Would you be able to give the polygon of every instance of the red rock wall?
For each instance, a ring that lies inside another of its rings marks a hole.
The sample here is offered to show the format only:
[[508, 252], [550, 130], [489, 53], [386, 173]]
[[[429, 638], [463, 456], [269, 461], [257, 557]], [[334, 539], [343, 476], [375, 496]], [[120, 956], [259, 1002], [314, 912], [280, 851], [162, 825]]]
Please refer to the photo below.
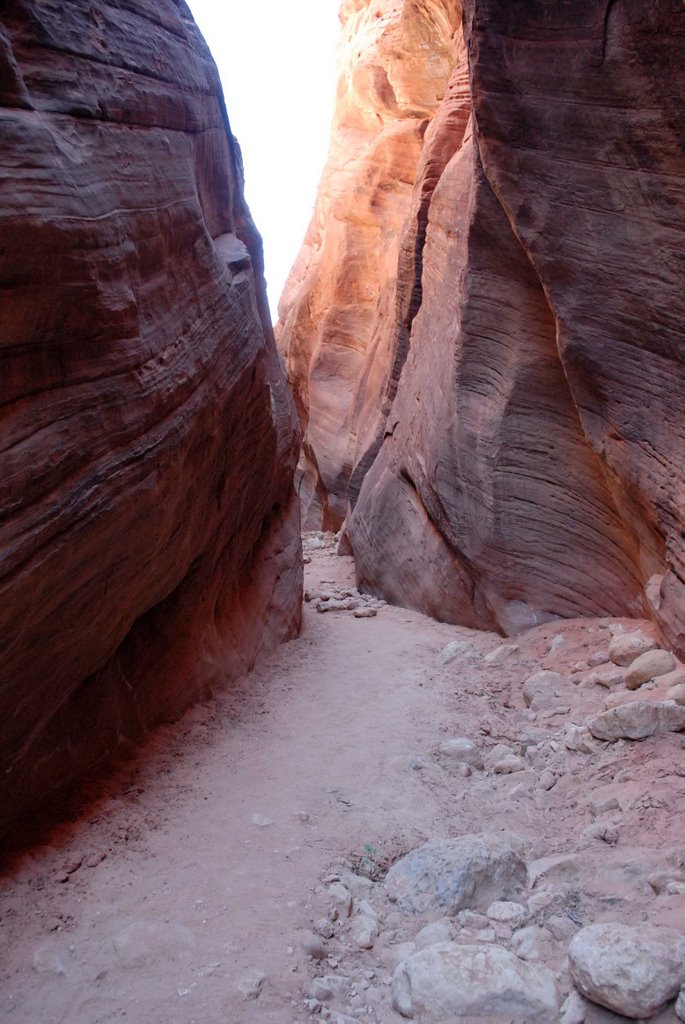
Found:
[[682, 156], [685, 20], [657, 0], [645, 3], [518, 4], [497, 0], [469, 0], [464, 11], [465, 38], [456, 40], [452, 81], [426, 133], [400, 242], [396, 291], [372, 329], [382, 343], [368, 350], [351, 413], [340, 432], [354, 436], [345, 537], [356, 557], [360, 585], [449, 621], [494, 627], [508, 634], [555, 616], [653, 613], [676, 648], [685, 650], [684, 488], [685, 470], [685, 380], [682, 338], [685, 310], [682, 282], [685, 218], [685, 162]]
[[343, 0], [337, 96], [329, 154], [318, 193], [314, 215], [297, 262], [289, 278], [279, 306], [279, 336], [305, 437], [298, 484], [306, 526], [338, 529], [346, 515], [348, 480], [357, 456], [358, 405], [380, 386], [385, 360], [384, 324], [392, 314], [401, 234], [411, 202], [413, 184], [425, 129], [446, 89], [454, 60], [459, 14], [452, 0]]
[[171, 0], [118, 5], [9, 0], [0, 13], [0, 276], [2, 315], [0, 342], [0, 751], [0, 823], [15, 818], [143, 731], [250, 668], [260, 651], [268, 650], [298, 629], [301, 585], [298, 510], [292, 484], [298, 441], [297, 423], [271, 335], [261, 269], [261, 244], [243, 199], [240, 157], [229, 128], [215, 66], [185, 4]]

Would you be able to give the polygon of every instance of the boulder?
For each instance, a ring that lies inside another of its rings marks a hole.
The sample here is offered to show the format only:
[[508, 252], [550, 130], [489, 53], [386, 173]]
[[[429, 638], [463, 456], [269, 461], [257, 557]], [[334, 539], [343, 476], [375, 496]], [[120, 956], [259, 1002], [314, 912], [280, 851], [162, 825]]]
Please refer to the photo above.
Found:
[[609, 656], [611, 661], [618, 666], [625, 667], [629, 666], [641, 655], [658, 648], [658, 642], [639, 631], [628, 633], [618, 634], [613, 637], [609, 646]]
[[633, 661], [624, 673], [624, 680], [626, 687], [630, 690], [634, 690], [655, 677], [666, 675], [676, 668], [676, 660], [670, 652], [659, 649], [655, 649], [642, 654]]
[[523, 687], [523, 695], [526, 705], [533, 710], [539, 710], [549, 708], [562, 703], [564, 696], [568, 696], [570, 682], [566, 676], [553, 671], [544, 670], [527, 677]]
[[483, 758], [478, 748], [474, 742], [467, 738], [454, 738], [444, 742], [440, 747], [440, 752], [460, 763], [465, 764], [477, 769], [482, 769], [483, 765]]
[[623, 739], [640, 740], [659, 733], [678, 732], [685, 729], [685, 706], [679, 705], [674, 701], [633, 701], [607, 710], [588, 720], [586, 724], [591, 735], [600, 740], [612, 741]]
[[393, 1005], [404, 1017], [418, 1017], [427, 1024], [464, 1017], [490, 1017], [506, 1013], [506, 1019], [522, 1019], [530, 1023], [547, 1024], [556, 1018], [559, 1001], [554, 975], [546, 968], [528, 964], [507, 950], [495, 945], [462, 945], [446, 942], [431, 946], [414, 954], [398, 966], [393, 977], [392, 986]]
[[611, 923], [591, 925], [580, 930], [569, 945], [569, 960], [572, 977], [579, 991], [591, 1001], [631, 1019], [649, 1018], [677, 995], [685, 978], [685, 944], [680, 933], [672, 929], [643, 924], [637, 927]]
[[453, 915], [463, 908], [486, 909], [495, 900], [515, 898], [524, 891], [527, 875], [526, 865], [521, 855], [521, 846], [514, 836], [480, 834], [463, 836], [457, 839], [434, 839], [408, 854], [392, 866], [385, 879], [385, 887], [388, 895], [404, 913], [424, 913], [432, 911]]

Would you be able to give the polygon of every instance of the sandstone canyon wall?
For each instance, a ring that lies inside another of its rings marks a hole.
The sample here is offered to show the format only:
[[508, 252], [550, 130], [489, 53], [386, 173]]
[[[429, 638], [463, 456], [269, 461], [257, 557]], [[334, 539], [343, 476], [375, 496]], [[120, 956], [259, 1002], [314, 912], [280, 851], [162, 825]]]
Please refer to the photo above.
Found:
[[[683, 256], [685, 239], [685, 128], [681, 100], [685, 90], [685, 14], [662, 1], [510, 4], [505, 0], [467, 0], [454, 42], [452, 78], [424, 134], [411, 199], [404, 201], [394, 294], [378, 293], [370, 331], [377, 343], [356, 354], [354, 399], [337, 429], [351, 439], [344, 534], [356, 557], [358, 580], [366, 589], [447, 620], [496, 628], [508, 634], [556, 616], [653, 613], [674, 648], [685, 652], [685, 405]], [[335, 428], [327, 421], [333, 402], [318, 411], [311, 366], [292, 358], [307, 349], [330, 368], [329, 392], [347, 393], [347, 368], [334, 377], [341, 350], [334, 329], [327, 340], [294, 328], [286, 317], [281, 342], [308, 415], [302, 417], [324, 487], [334, 466], [315, 438]], [[346, 273], [346, 265], [314, 262], [306, 244], [292, 278], [308, 276], [310, 295]], [[404, 8], [445, 13], [444, 5], [406, 1]], [[342, 46], [353, 79], [359, 55]], [[356, 190], [347, 188], [348, 208], [357, 209]]]
[[190, 702], [250, 668], [260, 651], [270, 649], [298, 628], [301, 603], [299, 513], [292, 483], [300, 437], [271, 330], [261, 266], [261, 245], [243, 198], [240, 156], [229, 128], [216, 68], [184, 2], [177, 0], [77, 4], [45, 0], [8, 0], [0, 14], [0, 287], [2, 291], [0, 440], [0, 651], [0, 824], [19, 818], [103, 758], [137, 740], [146, 727], [180, 713]]

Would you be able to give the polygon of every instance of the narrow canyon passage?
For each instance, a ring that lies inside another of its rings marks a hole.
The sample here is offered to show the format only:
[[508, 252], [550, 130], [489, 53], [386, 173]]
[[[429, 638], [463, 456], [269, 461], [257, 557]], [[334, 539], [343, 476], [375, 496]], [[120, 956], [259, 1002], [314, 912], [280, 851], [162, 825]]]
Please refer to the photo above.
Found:
[[[420, 915], [401, 913], [389, 902], [381, 880], [389, 864], [430, 838], [479, 833], [516, 834], [529, 869], [528, 928], [497, 922], [479, 940], [513, 944], [523, 959], [560, 969], [561, 996], [571, 988], [563, 964], [569, 940], [580, 925], [607, 919], [685, 926], [682, 896], [665, 881], [683, 876], [678, 819], [685, 806], [685, 779], [677, 770], [684, 740], [673, 732], [637, 743], [598, 743], [576, 726], [603, 707], [607, 692], [601, 685], [576, 685], [529, 709], [521, 696], [523, 680], [538, 668], [568, 669], [602, 651], [612, 635], [636, 623], [596, 620], [552, 623], [505, 645], [497, 635], [450, 627], [401, 608], [383, 607], [374, 618], [355, 618], [351, 610], [316, 614], [316, 599], [305, 606], [303, 635], [282, 647], [225, 696], [191, 710], [177, 725], [158, 731], [80, 821], [13, 865], [2, 885], [2, 1017], [24, 1024], [94, 1024], [124, 1020], [154, 1024], [293, 1024], [316, 1018], [389, 1024], [403, 1019], [392, 1006], [392, 973], [423, 926], [443, 916], [433, 908]], [[310, 552], [306, 583], [311, 594], [351, 587], [353, 560], [336, 556], [331, 542]], [[450, 755], [450, 738], [469, 737], [480, 751], [471, 769]], [[378, 918], [369, 938], [356, 929], [368, 909]], [[586, 1021], [624, 1020], [594, 1006]], [[348, 919], [344, 893], [354, 893], [354, 915]], [[671, 1008], [654, 1020], [676, 1021]]]

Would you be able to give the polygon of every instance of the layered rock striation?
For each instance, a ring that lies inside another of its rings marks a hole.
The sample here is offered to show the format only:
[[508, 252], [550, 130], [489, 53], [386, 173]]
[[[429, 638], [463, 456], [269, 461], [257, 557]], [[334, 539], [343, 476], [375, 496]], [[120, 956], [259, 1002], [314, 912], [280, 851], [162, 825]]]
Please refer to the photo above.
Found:
[[298, 629], [301, 601], [299, 514], [292, 483], [300, 436], [271, 331], [262, 272], [261, 243], [244, 201], [240, 153], [230, 131], [216, 69], [184, 2], [82, 5], [20, 0], [4, 5], [0, 19], [0, 282], [3, 316], [0, 343], [0, 751], [0, 823], [16, 820], [108, 755], [129, 745], [150, 725], [178, 714], [194, 700], [249, 669], [255, 658]]
[[[367, 349], [350, 417], [337, 423], [340, 436], [354, 436], [346, 499], [345, 536], [357, 559], [358, 583], [372, 592], [444, 619], [513, 633], [555, 616], [653, 614], [675, 648], [685, 651], [685, 585], [683, 496], [685, 483], [685, 372], [682, 341], [685, 303], [681, 286], [685, 235], [685, 165], [682, 153], [685, 20], [656, 0], [640, 4], [511, 5], [502, 0], [467, 0], [456, 39], [451, 80], [424, 136], [414, 186], [402, 227], [394, 295], [376, 306], [374, 336], [383, 341]], [[327, 426], [310, 399], [306, 424], [310, 439]], [[316, 456], [321, 481], [327, 478], [326, 450]], [[293, 335], [286, 320], [282, 342], [289, 352]], [[308, 379], [290, 362], [300, 388]], [[340, 352], [333, 332], [327, 351]]]

